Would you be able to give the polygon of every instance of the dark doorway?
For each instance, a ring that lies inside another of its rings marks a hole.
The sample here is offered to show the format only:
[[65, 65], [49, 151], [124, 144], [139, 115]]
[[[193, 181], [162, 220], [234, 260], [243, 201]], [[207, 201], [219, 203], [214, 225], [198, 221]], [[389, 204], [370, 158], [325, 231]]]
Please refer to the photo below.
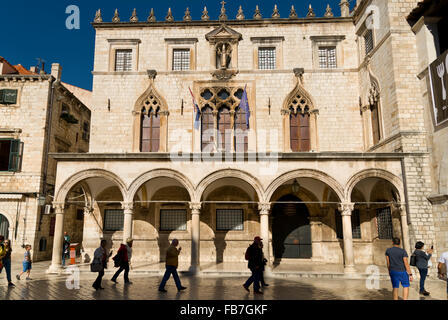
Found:
[[6, 217], [0, 214], [0, 235], [4, 236], [5, 239], [9, 239], [9, 223]]
[[[309, 220], [309, 213], [305, 204], [301, 203], [275, 203], [273, 210], [273, 218], [272, 227], [274, 256], [276, 260], [284, 258], [293, 258], [310, 259], [312, 256], [312, 251], [311, 230]], [[299, 198], [293, 195], [285, 195], [277, 201], [282, 202], [296, 202], [301, 201]]]

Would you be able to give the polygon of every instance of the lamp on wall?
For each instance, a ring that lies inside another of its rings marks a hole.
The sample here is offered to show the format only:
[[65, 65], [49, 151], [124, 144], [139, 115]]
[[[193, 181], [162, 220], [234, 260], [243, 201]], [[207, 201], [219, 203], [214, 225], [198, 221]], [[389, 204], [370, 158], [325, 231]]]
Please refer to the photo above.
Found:
[[292, 190], [294, 194], [298, 193], [300, 189], [300, 185], [297, 180], [298, 179], [295, 179], [292, 185]]

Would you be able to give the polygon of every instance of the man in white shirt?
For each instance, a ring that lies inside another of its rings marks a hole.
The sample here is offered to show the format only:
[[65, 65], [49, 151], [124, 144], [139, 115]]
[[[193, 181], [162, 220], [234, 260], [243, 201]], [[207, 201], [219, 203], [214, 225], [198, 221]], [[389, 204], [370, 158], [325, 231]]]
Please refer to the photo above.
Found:
[[447, 277], [448, 261], [448, 251], [446, 252], [444, 252], [440, 257], [438, 265], [438, 272], [439, 278], [443, 279], [447, 281], [447, 300], [448, 298], [448, 281]]

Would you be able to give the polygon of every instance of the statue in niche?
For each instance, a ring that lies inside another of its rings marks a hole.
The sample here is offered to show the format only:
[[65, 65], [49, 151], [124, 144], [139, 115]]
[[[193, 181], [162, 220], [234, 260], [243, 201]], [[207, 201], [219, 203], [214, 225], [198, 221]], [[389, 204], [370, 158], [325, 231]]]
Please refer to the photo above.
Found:
[[231, 59], [232, 48], [230, 44], [228, 43], [219, 43], [216, 47], [217, 67], [218, 68], [222, 70], [228, 69], [230, 67]]

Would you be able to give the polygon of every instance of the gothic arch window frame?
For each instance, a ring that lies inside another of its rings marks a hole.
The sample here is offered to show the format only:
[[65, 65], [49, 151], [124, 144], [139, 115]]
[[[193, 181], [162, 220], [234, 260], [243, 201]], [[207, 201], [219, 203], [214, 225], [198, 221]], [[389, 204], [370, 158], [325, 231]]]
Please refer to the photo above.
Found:
[[[384, 137], [383, 133], [383, 129], [381, 103], [381, 97], [379, 83], [371, 73], [370, 75], [370, 86], [368, 96], [368, 101], [370, 112], [370, 119], [371, 125], [369, 129], [371, 130], [373, 146], [377, 145]], [[379, 136], [375, 137], [375, 124], [377, 127], [376, 131]], [[376, 122], [375, 119], [375, 113], [376, 115]]]
[[[301, 84], [301, 81], [298, 77], [296, 86], [294, 88], [287, 97], [284, 102], [281, 112], [283, 116], [283, 127], [284, 147], [283, 145], [284, 152], [314, 152], [318, 150], [317, 119], [317, 115], [319, 112], [315, 107], [314, 100]], [[291, 127], [293, 116], [299, 117], [299, 114], [304, 115], [308, 115], [308, 139], [300, 138], [303, 136], [300, 132], [302, 126], [300, 126], [301, 122], [299, 121], [298, 135], [298, 139], [294, 139], [291, 135]], [[309, 150], [303, 150], [300, 146], [302, 141], [300, 140], [309, 140]], [[293, 140], [298, 140], [299, 150], [293, 150], [292, 143], [293, 145]]]
[[159, 147], [157, 152], [167, 152], [168, 148], [167, 144], [168, 138], [168, 117], [169, 115], [168, 106], [165, 99], [156, 90], [153, 79], [151, 79], [147, 90], [140, 96], [135, 105], [133, 113], [134, 119], [134, 129], [133, 148], [133, 152], [142, 152], [142, 129], [144, 117], [144, 114], [151, 110], [156, 111], [158, 110], [159, 120]]

